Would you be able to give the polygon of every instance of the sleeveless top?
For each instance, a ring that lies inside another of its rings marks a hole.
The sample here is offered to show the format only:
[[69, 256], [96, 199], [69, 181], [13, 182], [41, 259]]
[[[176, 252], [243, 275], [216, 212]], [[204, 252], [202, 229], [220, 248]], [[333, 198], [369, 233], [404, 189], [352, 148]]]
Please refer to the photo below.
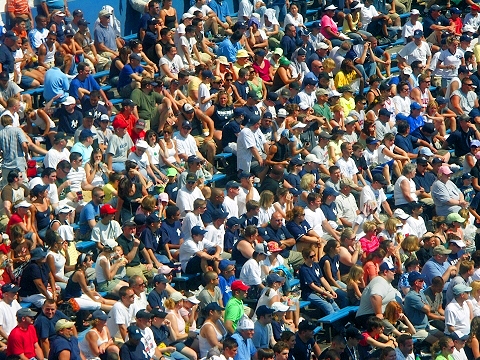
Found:
[[175, 27], [176, 17], [175, 15], [171, 15], [171, 16], [166, 14], [165, 17], [165, 26], [170, 29], [174, 29]]
[[[165, 146], [166, 154], [164, 154], [167, 159], [170, 163], [174, 163], [177, 161], [175, 157], [176, 151], [172, 138], [170, 141], [174, 147], [168, 149], [166, 141], [163, 139], [159, 140], [162, 141]], [[164, 166], [166, 165], [163, 161], [161, 157], [159, 157], [159, 162], [158, 162], [160, 166]]]
[[110, 271], [110, 263], [105, 255], [99, 255], [96, 261], [95, 272], [95, 273], [97, 284], [100, 284], [106, 282], [107, 280], [105, 276], [104, 271], [100, 264], [100, 261], [104, 259], [107, 260], [108, 266], [107, 271]]
[[173, 315], [175, 318], [177, 323], [177, 327], [179, 334], [185, 334], [185, 330], [186, 324], [184, 319], [183, 318], [183, 317], [176, 313], [172, 310], [167, 309], [166, 312]]
[[252, 81], [248, 80], [247, 82], [249, 86], [251, 92], [255, 92], [258, 96], [259, 98], [263, 98], [263, 81], [261, 78], [257, 77], [257, 79], [259, 82], [259, 84], [257, 85]]
[[113, 59], [110, 69], [109, 75], [109, 79], [111, 79], [114, 77], [115, 77], [119, 76], [120, 72], [120, 71], [115, 65], [115, 63], [117, 60], [122, 62], [123, 63], [120, 57], [117, 57]]
[[[344, 264], [339, 260], [339, 268], [338, 268], [341, 274], [348, 274], [351, 268], [351, 266], [348, 266]], [[352, 254], [348, 249], [349, 248], [346, 248], [349, 253]]]
[[76, 272], [76, 270], [68, 280], [65, 290], [65, 299], [68, 300], [71, 298], [79, 298], [83, 294], [81, 288], [80, 284], [75, 282], [72, 280], [73, 276]]
[[52, 49], [52, 50], [49, 49], [46, 43], [45, 42], [46, 52], [45, 59], [45, 63], [49, 64], [50, 63], [54, 63], [54, 59], [56, 51], [56, 47], [55, 43], [53, 44]]
[[428, 88], [427, 87], [423, 93], [422, 93], [420, 88], [417, 87], [417, 88], [421, 93], [421, 104], [419, 104], [423, 106], [422, 114], [424, 113], [427, 106], [430, 100], [428, 92]]
[[415, 195], [416, 187], [415, 182], [411, 179], [406, 178], [403, 174], [401, 177], [399, 177], [394, 186], [394, 193], [395, 205], [403, 205], [408, 203], [408, 201], [404, 198], [400, 185], [403, 180], [407, 180], [409, 182], [410, 186], [410, 196], [416, 201], [418, 198], [416, 194]]
[[[211, 346], [207, 339], [203, 337], [202, 337], [200, 333], [198, 337], [199, 342], [200, 356], [201, 358], [205, 358], [207, 355], [208, 351], [211, 347]], [[213, 327], [216, 334], [217, 339], [220, 343], [224, 338], [224, 334], [227, 333], [225, 329], [223, 334], [218, 331], [214, 324], [209, 322], [205, 322], [202, 327], [208, 326], [212, 326]], [[217, 322], [222, 326], [221, 322]]]
[[[84, 339], [79, 343], [79, 347], [82, 352], [85, 356], [87, 360], [99, 359], [92, 352], [88, 342], [84, 336]], [[109, 341], [108, 336], [107, 338], [106, 325], [102, 330], [101, 334], [95, 329], [91, 329], [86, 333], [92, 332], [96, 333], [98, 336], [97, 342], [97, 346], [99, 346]]]
[[42, 212], [38, 210], [38, 208], [34, 205], [37, 211], [36, 212], [35, 216], [38, 230], [42, 230], [46, 228], [50, 225], [50, 213], [51, 215], [50, 207], [48, 206], [46, 211]]
[[237, 268], [240, 273], [241, 267], [250, 259], [245, 257], [244, 257], [242, 253], [238, 249], [238, 244], [242, 241], [247, 241], [243, 239], [244, 240], [239, 240], [238, 242], [234, 244], [232, 251], [232, 254], [231, 259], [236, 261], [236, 270]]
[[233, 110], [233, 106], [220, 107], [218, 104], [214, 106], [214, 111], [211, 117], [214, 122], [214, 128], [217, 130], [222, 130], [225, 125], [234, 117]]
[[274, 155], [272, 159], [272, 161], [279, 162], [283, 161], [286, 159], [288, 150], [288, 145], [282, 144], [280, 142], [276, 142], [275, 144], [277, 147], [277, 151]]
[[67, 279], [64, 274], [66, 259], [62, 254], [53, 252], [54, 251], [49, 250], [47, 254], [47, 256], [51, 254], [54, 260], [55, 271], [55, 275], [63, 279], [67, 280]]
[[[44, 131], [46, 127], [43, 119], [38, 116], [38, 113], [36, 109], [35, 112], [35, 118], [32, 122], [41, 130]], [[50, 125], [50, 129], [51, 129], [56, 126], [54, 122], [48, 116], [48, 120]]]

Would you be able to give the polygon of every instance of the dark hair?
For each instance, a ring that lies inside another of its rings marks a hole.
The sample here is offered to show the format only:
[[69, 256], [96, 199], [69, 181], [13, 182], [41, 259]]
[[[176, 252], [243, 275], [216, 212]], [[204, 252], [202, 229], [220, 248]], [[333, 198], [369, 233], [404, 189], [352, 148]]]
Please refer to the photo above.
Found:
[[71, 162], [76, 161], [81, 158], [82, 158], [82, 154], [77, 152], [72, 152], [69, 157], [70, 161]]
[[58, 53], [56, 53], [54, 57], [54, 63], [55, 67], [62, 67], [64, 65], [64, 61], [63, 56], [62, 56]]
[[193, 27], [197, 27], [199, 23], [200, 23], [204, 20], [199, 18], [194, 18], [192, 21], [192, 25]]
[[91, 166], [94, 166], [95, 162], [94, 158], [96, 154], [101, 153], [99, 154], [103, 155], [103, 151], [99, 148], [92, 150], [91, 156], [89, 160], [90, 161], [88, 161]]
[[397, 338], [398, 345], [399, 344], [405, 345], [406, 341], [413, 339], [411, 335], [409, 334], [404, 334], [406, 333], [402, 334]]
[[52, 174], [56, 172], [56, 169], [55, 169], [51, 167], [48, 167], [44, 169], [42, 173], [42, 177], [48, 177]]
[[131, 160], [126, 160], [125, 163], [125, 168], [127, 172], [131, 169], [136, 169], [138, 165], [137, 163]]
[[328, 170], [329, 170], [329, 174], [331, 175], [332, 174], [336, 171], [339, 170], [339, 167], [335, 165], [331, 166], [330, 166]]
[[327, 254], [328, 254], [329, 251], [336, 248], [337, 244], [339, 244], [340, 243], [336, 240], [330, 240], [325, 244], [324, 249], [324, 253]]
[[190, 76], [189, 72], [185, 70], [180, 70], [178, 74], [178, 79], [181, 79], [186, 78]]
[[243, 36], [243, 34], [240, 30], [236, 30], [231, 36], [230, 39], [232, 42], [236, 42], [240, 41]]
[[238, 73], [238, 77], [240, 78], [242, 77], [246, 77], [248, 75], [249, 71], [249, 70], [245, 68], [240, 68], [242, 69], [239, 69]]
[[274, 352], [272, 349], [268, 348], [262, 348], [257, 350], [257, 356], [258, 360], [269, 359], [274, 357]]
[[280, 341], [285, 341], [285, 342], [289, 340], [292, 336], [296, 336], [294, 335], [296, 334], [289, 330], [286, 330], [282, 332], [280, 337]]
[[19, 177], [20, 173], [20, 170], [18, 169], [14, 169], [10, 171], [7, 177], [7, 181], [8, 183], [12, 183], [15, 179], [15, 178]]
[[401, 88], [405, 86], [408, 86], [410, 89], [409, 83], [405, 82], [406, 81], [401, 81], [397, 86], [397, 94], [400, 94], [401, 92]]
[[370, 317], [369, 317], [366, 323], [366, 328], [367, 332], [370, 332], [375, 329], [383, 327], [383, 321], [377, 317], [376, 316], [372, 316]]
[[134, 185], [128, 177], [123, 177], [120, 181], [118, 187], [118, 197], [123, 198], [129, 197], [128, 196], [132, 187]]
[[403, 134], [407, 132], [409, 128], [409, 125], [407, 121], [401, 120], [399, 121], [397, 121], [397, 130], [399, 134]]
[[188, 33], [195, 32], [195, 29], [193, 25], [187, 25], [185, 28], [185, 33]]
[[360, 94], [358, 95], [356, 95], [354, 99], [355, 103], [366, 100], [366, 97], [364, 95]]
[[166, 217], [167, 219], [171, 219], [172, 218], [176, 215], [179, 210], [179, 208], [178, 207], [174, 205], [171, 205], [167, 207], [165, 211]]
[[126, 296], [127, 292], [127, 291], [131, 289], [129, 286], [124, 286], [120, 288], [118, 292], [118, 297], [119, 295], [120, 299], [125, 296]]
[[233, 349], [236, 347], [238, 347], [238, 343], [236, 339], [229, 336], [223, 342], [223, 348]]
[[164, 48], [165, 53], [169, 53], [173, 47], [174, 49], [175, 47], [175, 45], [173, 44], [167, 43]]
[[61, 160], [57, 165], [57, 169], [60, 169], [66, 171], [71, 169], [71, 164], [70, 162], [66, 160]]
[[77, 64], [77, 69], [78, 71], [82, 71], [86, 69], [85, 68], [89, 66], [86, 62], [81, 62]]

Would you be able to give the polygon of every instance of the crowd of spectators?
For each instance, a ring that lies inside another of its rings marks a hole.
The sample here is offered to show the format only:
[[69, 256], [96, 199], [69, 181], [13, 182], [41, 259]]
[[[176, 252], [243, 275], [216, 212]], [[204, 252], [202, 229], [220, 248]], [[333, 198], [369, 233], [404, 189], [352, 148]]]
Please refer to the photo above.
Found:
[[[480, 251], [476, 247], [480, 216], [480, 114], [478, 98], [480, 83], [479, 5], [469, 0], [448, 8], [448, 18], [435, 0], [425, 4], [409, 1], [349, 1], [321, 6], [314, 22], [307, 22], [307, 2], [269, 2], [240, 0], [236, 22], [226, 0], [197, 0], [186, 13], [178, 15], [170, 0], [148, 2], [139, 21], [137, 39], [125, 42], [111, 6], [102, 7], [92, 25], [78, 8], [70, 14], [67, 1], [44, 1], [35, 19], [26, 0], [7, 1], [9, 23], [0, 46], [0, 137], [4, 236], [1, 245], [0, 355], [13, 359], [238, 359], [327, 359], [331, 360], [412, 359], [430, 352], [433, 359], [462, 360], [480, 358]], [[347, 326], [341, 320], [333, 324], [334, 337], [328, 349], [316, 342], [317, 319], [356, 305], [355, 321]], [[193, 279], [194, 291], [180, 291], [181, 275]], [[22, 90], [39, 87], [45, 105]], [[384, 47], [392, 41], [403, 45], [393, 57]], [[211, 187], [223, 171], [225, 187]], [[84, 244], [93, 244], [90, 252], [78, 252]], [[31, 155], [42, 155], [40, 169]]]

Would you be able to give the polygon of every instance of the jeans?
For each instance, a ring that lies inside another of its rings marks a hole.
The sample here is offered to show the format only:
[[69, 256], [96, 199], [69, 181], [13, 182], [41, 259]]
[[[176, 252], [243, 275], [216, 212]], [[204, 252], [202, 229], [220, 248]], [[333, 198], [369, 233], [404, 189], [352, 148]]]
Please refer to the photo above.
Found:
[[314, 293], [310, 293], [312, 294], [309, 294], [306, 300], [310, 301], [314, 306], [318, 308], [326, 315], [328, 315], [334, 312], [339, 310], [339, 309], [338, 305], [334, 302], [330, 302], [324, 298]]
[[178, 351], [174, 351], [174, 352], [170, 354], [171, 355], [166, 357], [167, 359], [178, 360], [188, 360], [190, 359], [179, 352]]
[[121, 172], [125, 171], [125, 163], [123, 162], [113, 162], [112, 165], [112, 170], [116, 172]]
[[273, 7], [271, 7], [275, 10], [276, 16], [276, 17], [280, 23], [283, 23], [284, 19], [286, 15], [287, 11], [286, 5], [281, 6], [279, 5], [273, 5]]
[[364, 64], [356, 64], [355, 67], [359, 70], [363, 77], [365, 82], [367, 82], [371, 76], [375, 74], [376, 72], [376, 63], [366, 63]]

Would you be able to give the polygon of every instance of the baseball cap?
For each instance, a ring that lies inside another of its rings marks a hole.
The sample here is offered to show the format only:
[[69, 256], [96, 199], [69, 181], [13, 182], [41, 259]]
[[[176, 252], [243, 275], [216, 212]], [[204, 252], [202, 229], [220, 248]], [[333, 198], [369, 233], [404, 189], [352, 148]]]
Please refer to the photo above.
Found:
[[419, 103], [414, 101], [414, 102], [411, 103], [410, 108], [412, 110], [421, 110], [422, 108], [422, 107]]
[[91, 23], [89, 22], [84, 19], [80, 19], [77, 23], [78, 26], [87, 26]]
[[123, 99], [122, 104], [122, 106], [135, 106], [135, 102], [134, 104], [133, 100], [126, 98], [128, 99]]
[[196, 225], [198, 226], [194, 226], [191, 230], [191, 234], [192, 236], [197, 235], [203, 235], [208, 232], [200, 227], [200, 226]]
[[16, 316], [19, 317], [35, 317], [37, 314], [38, 313], [29, 308], [21, 308], [23, 309], [19, 309], [16, 313]]
[[137, 317], [135, 318], [142, 319], [150, 319], [154, 316], [152, 314], [144, 309], [142, 309], [138, 311], [137, 312], [135, 316]]
[[472, 287], [467, 286], [464, 284], [458, 284], [453, 287], [453, 291], [454, 295], [458, 296], [459, 295], [465, 293], [471, 292], [472, 291]]
[[244, 317], [240, 319], [237, 325], [237, 330], [254, 330], [254, 322], [250, 319], [248, 317]]
[[106, 203], [108, 204], [104, 204], [100, 209], [100, 215], [113, 214], [117, 213], [116, 212], [116, 209], [110, 204]]
[[129, 338], [135, 340], [141, 340], [143, 336], [142, 335], [140, 328], [135, 325], [131, 325], [127, 328], [128, 336]]
[[67, 320], [68, 319], [61, 319], [57, 321], [55, 325], [55, 331], [57, 332], [61, 330], [71, 328], [75, 326], [75, 322]]
[[236, 261], [224, 259], [219, 262], [219, 269], [220, 271], [224, 271], [228, 266], [234, 266], [236, 263]]
[[167, 275], [171, 273], [174, 269], [166, 265], [163, 265], [158, 268], [158, 274], [165, 275]]
[[197, 179], [198, 179], [196, 174], [191, 172], [187, 174], [186, 178], [186, 182], [193, 181], [197, 181]]
[[425, 277], [420, 273], [416, 271], [413, 271], [409, 273], [408, 277], [408, 281], [411, 286], [415, 281], [416, 281], [420, 279], [425, 280]]
[[100, 17], [109, 16], [113, 14], [109, 11], [110, 10], [105, 9], [103, 9], [99, 11], [98, 15], [99, 19]]
[[18, 292], [20, 288], [14, 284], [10, 283], [3, 285], [1, 289], [3, 294], [9, 292], [14, 293]]
[[47, 252], [41, 247], [37, 247], [29, 252], [31, 257], [30, 259], [31, 261], [38, 260], [45, 258], [47, 256]]
[[224, 308], [220, 306], [217, 302], [212, 302], [210, 303], [204, 307], [205, 312], [208, 314], [211, 312], [209, 311], [223, 311], [224, 309]]
[[128, 127], [128, 122], [127, 124], [126, 120], [119, 118], [117, 118], [113, 121], [112, 125], [114, 129], [120, 128], [125, 129]]
[[239, 225], [241, 224], [241, 220], [238, 218], [233, 216], [229, 218], [226, 223], [226, 227], [231, 228], [235, 226], [235, 225]]
[[229, 181], [225, 186], [225, 187], [227, 190], [231, 188], [239, 188], [240, 186], [241, 185], [237, 182], [233, 180]]
[[418, 9], [412, 9], [410, 13], [412, 15], [419, 15], [420, 13]]
[[73, 11], [72, 16], [74, 17], [78, 16], [83, 15], [83, 11], [81, 9], [77, 9]]
[[113, 239], [106, 239], [102, 241], [105, 248], [108, 248], [112, 250], [117, 246], [118, 246], [118, 243]]
[[379, 143], [379, 140], [374, 137], [367, 137], [366, 142], [367, 145], [373, 145]]
[[68, 96], [62, 103], [63, 105], [67, 105], [66, 106], [75, 104], [76, 102], [75, 98], [71, 96]]
[[234, 280], [230, 286], [230, 287], [232, 291], [248, 291], [249, 287], [249, 286], [244, 283], [243, 281], [239, 280]]
[[2, 71], [0, 74], [0, 80], [7, 81], [9, 80], [9, 73], [6, 71]]
[[421, 155], [425, 155], [427, 157], [433, 156], [434, 155], [430, 148], [424, 147], [420, 149], [419, 154]]
[[104, 321], [106, 321], [109, 317], [105, 312], [99, 309], [100, 310], [95, 310], [92, 315], [92, 318], [93, 320], [98, 319]]
[[151, 224], [156, 223], [161, 221], [161, 220], [156, 213], [151, 213], [146, 219], [146, 224]]
[[220, 219], [225, 219], [227, 218], [229, 213], [224, 211], [220, 209], [216, 209], [212, 214], [212, 220], [214, 221]]
[[340, 195], [340, 193], [333, 188], [328, 186], [324, 188], [323, 195], [326, 196], [335, 196], [335, 197]]
[[273, 101], [277, 101], [278, 99], [278, 94], [274, 92], [269, 92], [267, 95], [267, 100]]
[[238, 107], [234, 109], [234, 117], [237, 118], [241, 116], [244, 116], [245, 114], [245, 112], [243, 108], [239, 107]]
[[173, 177], [177, 175], [178, 173], [178, 171], [174, 168], [168, 168], [166, 174], [167, 177]]
[[417, 165], [427, 165], [428, 163], [427, 159], [425, 157], [421, 156], [419, 157], [418, 157], [416, 161], [417, 163]]
[[257, 317], [264, 316], [271, 314], [272, 314], [276, 311], [275, 310], [271, 308], [266, 306], [267, 305], [262, 305], [258, 307], [255, 313], [256, 313]]
[[[138, 119], [135, 124], [135, 126], [136, 128], [145, 129], [146, 124], [145, 120], [141, 119]], [[148, 147], [148, 142], [147, 144], [144, 140], [143, 142], [147, 145], [142, 147], [146, 148]], [[141, 141], [137, 142], [136, 146], [139, 147], [138, 143]]]
[[451, 213], [447, 216], [446, 220], [447, 224], [450, 224], [454, 222], [458, 222], [462, 223], [465, 222], [465, 219], [457, 213]]
[[453, 14], [461, 14], [462, 12], [459, 8], [455, 7], [451, 7], [450, 9], [450, 13]]
[[438, 170], [438, 172], [439, 174], [448, 175], [452, 174], [453, 172], [448, 165], [442, 165]]
[[293, 135], [290, 131], [291, 130], [286, 129], [282, 131], [281, 136], [281, 137], [286, 138], [291, 142], [295, 141], [295, 137]]
[[50, 185], [46, 185], [38, 184], [34, 186], [32, 190], [31, 188], [31, 192], [33, 196], [37, 196], [48, 189]]
[[379, 115], [387, 116], [390, 117], [392, 114], [392, 112], [391, 112], [385, 108], [382, 108], [381, 110], [380, 108]]
[[396, 269], [388, 262], [383, 262], [380, 266], [379, 268], [380, 272], [383, 272], [388, 270], [389, 271], [393, 271]]
[[466, 173], [462, 175], [461, 179], [464, 180], [468, 180], [473, 178], [473, 177], [470, 173]]
[[245, 178], [249, 178], [254, 176], [254, 175], [248, 172], [242, 172], [241, 174], [240, 172], [239, 179]]
[[433, 255], [447, 255], [451, 253], [452, 251], [450, 249], [446, 249], [443, 245], [437, 245], [439, 246], [435, 246], [433, 250]]
[[395, 210], [393, 216], [394, 214], [394, 217], [399, 219], [404, 220], [408, 219], [410, 216], [403, 210], [398, 208], [398, 209]]
[[7, 31], [4, 35], [5, 38], [9, 38], [13, 40], [17, 40], [18, 38], [15, 33], [11, 30]]
[[248, 52], [245, 49], [241, 49], [237, 51], [236, 57], [239, 58], [248, 58], [249, 56]]
[[313, 322], [306, 320], [302, 320], [298, 326], [298, 331], [311, 331], [315, 329], [316, 327], [316, 326]]
[[437, 164], [443, 164], [443, 160], [441, 158], [435, 157], [431, 162], [432, 165]]
[[318, 135], [320, 139], [327, 139], [327, 140], [332, 138], [332, 136], [328, 133], [325, 131], [323, 131]]
[[358, 340], [364, 339], [363, 338], [362, 333], [356, 327], [352, 326], [351, 326], [347, 328], [345, 332], [345, 337], [348, 341], [349, 338], [354, 338]]
[[152, 313], [153, 317], [156, 317], [164, 319], [168, 314], [169, 313], [159, 310], [161, 309], [155, 308], [151, 310], [151, 315]]
[[266, 247], [263, 243], [259, 243], [255, 245], [254, 251], [258, 253], [258, 254], [262, 254], [266, 256], [272, 255], [271, 254], [267, 249], [266, 251]]
[[469, 336], [468, 334], [463, 334], [461, 331], [457, 330], [449, 334], [451, 339], [455, 341], [455, 340], [460, 341], [464, 341], [468, 340]]
[[[187, 103], [185, 103], [182, 107], [182, 109], [185, 113], [190, 114], [194, 112], [194, 108], [191, 104]], [[186, 122], [188, 122], [188, 125], [189, 123], [191, 128], [191, 123], [186, 120], [185, 120], [182, 125], [183, 128]]]
[[312, 162], [319, 164], [320, 162], [320, 161], [315, 154], [310, 154], [306, 156], [304, 161], [305, 163]]
[[[280, 276], [276, 273], [272, 273], [268, 275], [266, 279], [267, 283], [268, 284], [272, 284], [276, 282], [280, 282], [282, 283], [286, 281], [285, 277], [282, 277]], [[277, 243], [273, 241], [268, 244], [272, 243], [276, 244], [278, 247], [278, 243]], [[281, 249], [280, 250], [281, 252]]]
[[272, 304], [271, 307], [274, 311], [275, 312], [284, 312], [288, 311], [290, 307], [287, 305], [277, 301]]
[[408, 66], [409, 67], [405, 67], [402, 71], [403, 74], [407, 75], [411, 75], [413, 72], [412, 68]]

